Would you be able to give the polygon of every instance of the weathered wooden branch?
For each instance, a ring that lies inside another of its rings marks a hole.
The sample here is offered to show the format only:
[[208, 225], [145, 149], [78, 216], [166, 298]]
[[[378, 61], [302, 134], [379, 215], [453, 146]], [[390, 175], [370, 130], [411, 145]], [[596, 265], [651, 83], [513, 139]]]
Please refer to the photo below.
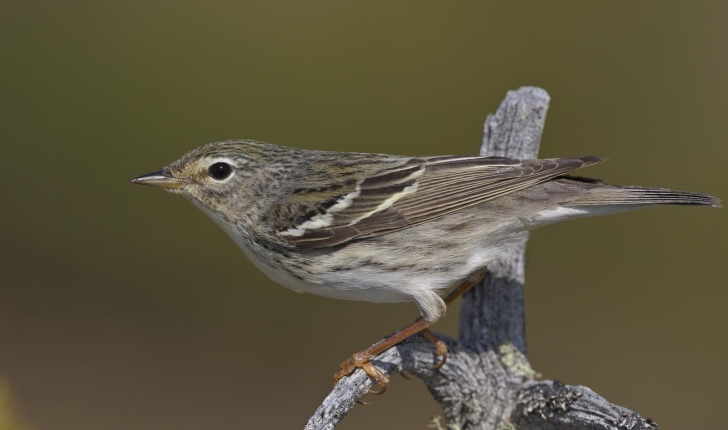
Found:
[[[506, 257], [491, 265], [484, 281], [463, 296], [459, 326], [459, 340], [440, 336], [449, 346], [449, 355], [446, 365], [435, 371], [431, 367], [437, 360], [433, 346], [417, 335], [377, 356], [373, 363], [389, 374], [406, 371], [422, 379], [443, 410], [444, 416], [450, 428], [469, 430], [538, 429], [622, 430], [658, 429], [654, 422], [620, 406], [612, 404], [586, 387], [565, 385], [557, 381], [535, 380], [537, 375], [531, 368], [526, 356], [523, 292], [526, 236], [512, 246]], [[486, 118], [480, 155], [536, 159], [549, 102], [549, 95], [540, 88], [525, 87], [508, 94], [495, 114]], [[372, 385], [372, 381], [362, 370], [357, 370], [350, 376], [340, 380], [309, 420], [304, 430], [333, 429]]]

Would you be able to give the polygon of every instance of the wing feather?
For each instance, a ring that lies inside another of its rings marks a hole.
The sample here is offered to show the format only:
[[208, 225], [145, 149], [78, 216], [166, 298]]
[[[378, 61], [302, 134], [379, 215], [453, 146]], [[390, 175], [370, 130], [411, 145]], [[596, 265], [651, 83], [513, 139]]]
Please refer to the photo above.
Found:
[[278, 232], [290, 242], [300, 247], [319, 248], [337, 245], [354, 239], [371, 237], [391, 232], [480, 204], [534, 185], [576, 169], [603, 161], [597, 157], [568, 158], [535, 160], [521, 160], [498, 157], [447, 157], [405, 159], [401, 165], [366, 175], [344, 194], [328, 200], [304, 212], [303, 216], [296, 217], [293, 225]]

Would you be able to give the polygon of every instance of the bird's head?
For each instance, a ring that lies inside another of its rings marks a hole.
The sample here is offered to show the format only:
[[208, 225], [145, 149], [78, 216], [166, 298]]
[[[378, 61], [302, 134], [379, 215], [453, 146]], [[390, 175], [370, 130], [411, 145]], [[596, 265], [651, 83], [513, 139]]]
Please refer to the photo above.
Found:
[[133, 178], [132, 183], [154, 186], [185, 197], [207, 212], [210, 211], [231, 221], [238, 221], [240, 217], [249, 218], [269, 200], [283, 171], [289, 168], [288, 164], [281, 160], [281, 147], [250, 140], [232, 140], [234, 141], [215, 142], [195, 148], [161, 170]]

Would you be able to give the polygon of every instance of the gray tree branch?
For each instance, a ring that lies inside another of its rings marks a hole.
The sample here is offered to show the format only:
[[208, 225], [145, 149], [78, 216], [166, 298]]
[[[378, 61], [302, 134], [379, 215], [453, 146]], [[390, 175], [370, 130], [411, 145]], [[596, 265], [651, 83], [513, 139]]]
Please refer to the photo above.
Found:
[[[537, 375], [531, 368], [526, 355], [523, 295], [526, 234], [513, 243], [506, 257], [491, 265], [484, 281], [464, 295], [459, 326], [459, 340], [454, 340], [440, 335], [450, 348], [447, 362], [439, 371], [431, 368], [438, 361], [433, 346], [419, 336], [415, 336], [378, 355], [372, 362], [389, 375], [406, 371], [422, 379], [441, 407], [449, 427], [464, 430], [501, 430], [505, 429], [532, 430], [631, 430], [658, 429], [654, 422], [620, 406], [612, 404], [586, 387], [565, 385], [557, 381], [536, 380]], [[503, 156], [515, 158], [536, 158], [544, 125], [549, 102], [549, 95], [541, 88], [525, 87], [508, 93], [495, 114], [488, 116], [485, 122], [480, 154], [488, 156]], [[311, 417], [304, 430], [333, 429], [372, 385], [372, 380], [360, 369], [340, 380]]]

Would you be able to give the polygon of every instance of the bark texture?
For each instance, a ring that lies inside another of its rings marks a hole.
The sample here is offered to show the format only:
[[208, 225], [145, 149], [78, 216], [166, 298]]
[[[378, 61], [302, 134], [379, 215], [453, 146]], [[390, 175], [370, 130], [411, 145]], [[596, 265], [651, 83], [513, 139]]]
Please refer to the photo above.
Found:
[[[389, 375], [406, 371], [423, 380], [431, 393], [442, 407], [448, 428], [463, 430], [537, 430], [628, 430], [657, 429], [655, 422], [625, 408], [611, 403], [586, 387], [566, 385], [557, 381], [536, 380], [537, 375], [531, 368], [526, 355], [523, 291], [525, 276], [525, 249], [527, 236], [521, 242], [514, 244], [505, 258], [488, 267], [489, 271], [484, 280], [464, 295], [461, 310], [458, 341], [439, 335], [449, 346], [448, 362], [439, 370], [433, 370], [432, 365], [437, 362], [434, 347], [419, 336], [415, 336], [377, 356], [373, 363]], [[549, 95], [540, 88], [524, 87], [516, 91], [509, 92], [495, 114], [489, 115], [485, 121], [480, 155], [536, 159], [549, 103]], [[372, 385], [372, 380], [360, 369], [340, 380], [306, 424], [305, 430], [333, 429]]]

